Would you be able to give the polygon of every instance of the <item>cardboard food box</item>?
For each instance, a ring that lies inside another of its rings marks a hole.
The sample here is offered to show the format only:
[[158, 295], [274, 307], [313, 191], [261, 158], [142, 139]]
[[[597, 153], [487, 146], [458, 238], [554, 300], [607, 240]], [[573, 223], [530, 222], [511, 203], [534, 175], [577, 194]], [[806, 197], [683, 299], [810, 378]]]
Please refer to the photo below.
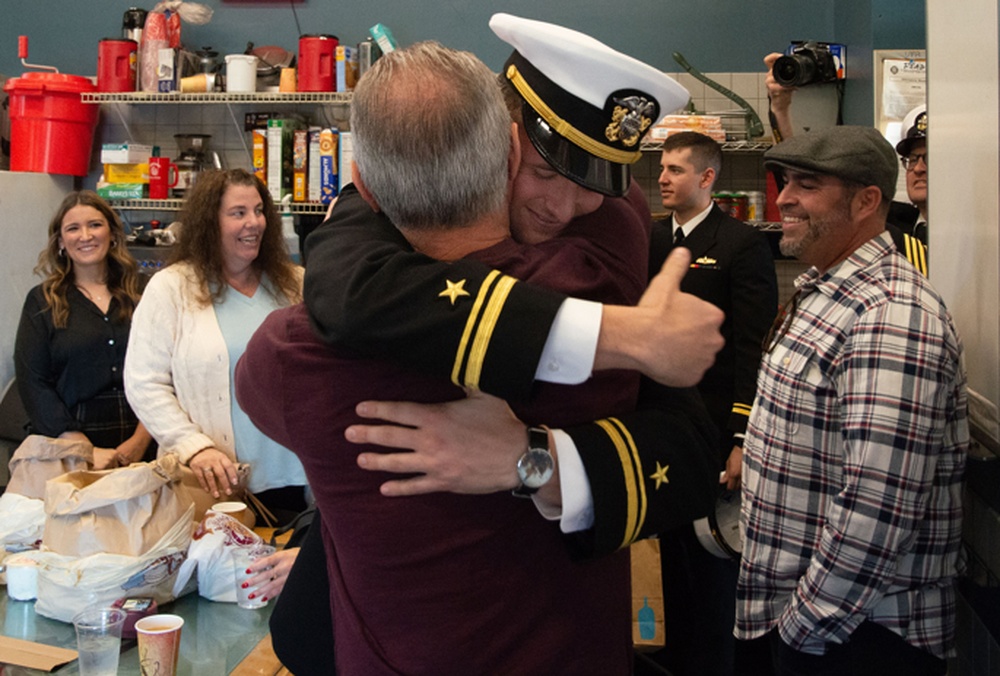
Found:
[[356, 48], [343, 45], [338, 45], [335, 52], [336, 74], [335, 90], [339, 92], [345, 92], [353, 90], [358, 77], [358, 54]]
[[687, 131], [700, 133], [708, 136], [721, 143], [726, 142], [726, 133], [723, 127], [721, 117], [708, 115], [690, 115], [677, 114], [665, 116], [647, 132], [646, 142], [661, 142], [673, 134]]
[[307, 202], [308, 190], [308, 129], [295, 129], [293, 137], [293, 175], [292, 200], [296, 202]]
[[101, 160], [102, 164], [132, 164], [147, 163], [149, 158], [153, 155], [154, 146], [150, 145], [146, 145], [127, 142], [122, 143], [106, 143], [102, 145]]
[[339, 193], [338, 160], [338, 147], [339, 135], [337, 129], [327, 128], [320, 131], [320, 186], [321, 192], [320, 201], [324, 204], [329, 204]]
[[104, 165], [104, 173], [105, 181], [109, 183], [119, 184], [126, 183], [149, 183], [149, 169], [147, 161], [142, 163], [128, 164], [118, 164], [116, 163]]
[[105, 199], [121, 200], [122, 199], [145, 199], [148, 195], [148, 183], [110, 183], [106, 185], [98, 186], [97, 191], [98, 195]]

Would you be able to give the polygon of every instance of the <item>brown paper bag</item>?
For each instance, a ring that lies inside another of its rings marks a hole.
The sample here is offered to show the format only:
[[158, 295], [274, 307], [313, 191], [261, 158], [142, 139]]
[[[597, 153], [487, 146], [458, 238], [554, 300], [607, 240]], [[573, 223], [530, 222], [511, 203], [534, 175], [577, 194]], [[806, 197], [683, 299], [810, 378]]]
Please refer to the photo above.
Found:
[[83, 557], [99, 553], [141, 556], [151, 548], [186, 514], [191, 501], [178, 487], [181, 472], [176, 456], [168, 455], [150, 463], [136, 463], [124, 468], [101, 471], [78, 471], [65, 474], [49, 481], [46, 486], [45, 505], [46, 518], [42, 543], [47, 549], [65, 556]]
[[632, 598], [632, 632], [634, 649], [641, 651], [652, 651], [662, 648], [665, 644], [664, 606], [659, 539], [646, 539], [634, 542], [630, 547]]
[[87, 469], [93, 463], [93, 445], [86, 441], [53, 438], [41, 435], [29, 435], [15, 451], [9, 463], [10, 475], [7, 491], [35, 499], [44, 499], [46, 481], [72, 471]]

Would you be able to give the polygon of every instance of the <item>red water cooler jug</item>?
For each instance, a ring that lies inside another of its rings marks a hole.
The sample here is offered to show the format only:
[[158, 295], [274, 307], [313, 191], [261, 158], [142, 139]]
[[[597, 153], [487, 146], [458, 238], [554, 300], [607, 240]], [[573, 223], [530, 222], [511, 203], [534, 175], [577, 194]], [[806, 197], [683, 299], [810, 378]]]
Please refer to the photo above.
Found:
[[103, 92], [127, 92], [136, 90], [137, 56], [138, 45], [135, 40], [120, 38], [107, 38], [99, 41], [97, 90]]
[[329, 92], [335, 90], [335, 51], [339, 42], [337, 37], [330, 35], [304, 35], [299, 38], [298, 71], [298, 92]]

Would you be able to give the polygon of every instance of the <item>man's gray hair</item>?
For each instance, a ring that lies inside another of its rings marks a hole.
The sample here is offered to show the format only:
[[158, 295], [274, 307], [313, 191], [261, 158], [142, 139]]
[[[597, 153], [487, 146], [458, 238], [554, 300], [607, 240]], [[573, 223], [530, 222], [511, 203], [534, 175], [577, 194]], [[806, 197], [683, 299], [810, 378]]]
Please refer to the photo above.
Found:
[[354, 138], [354, 158], [363, 181], [386, 215], [400, 228], [457, 227], [504, 207], [508, 176], [508, 157], [511, 141], [511, 123], [494, 74], [472, 54], [450, 49], [430, 40], [384, 54], [359, 81], [354, 92], [351, 113], [351, 126]]

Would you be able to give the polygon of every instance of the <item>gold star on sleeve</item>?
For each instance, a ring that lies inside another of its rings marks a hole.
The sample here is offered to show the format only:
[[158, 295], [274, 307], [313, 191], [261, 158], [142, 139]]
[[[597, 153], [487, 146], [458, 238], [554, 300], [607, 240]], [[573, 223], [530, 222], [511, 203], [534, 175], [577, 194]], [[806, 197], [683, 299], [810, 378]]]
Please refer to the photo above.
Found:
[[450, 299], [452, 305], [454, 305], [458, 297], [463, 296], [470, 296], [469, 292], [464, 289], [464, 286], [467, 280], [463, 279], [457, 282], [446, 280], [447, 288], [438, 294], [439, 297], [445, 297]]
[[669, 465], [661, 466], [659, 462], [656, 463], [656, 471], [648, 477], [656, 482], [654, 490], [658, 490], [662, 484], [669, 483], [667, 473], [669, 469]]

